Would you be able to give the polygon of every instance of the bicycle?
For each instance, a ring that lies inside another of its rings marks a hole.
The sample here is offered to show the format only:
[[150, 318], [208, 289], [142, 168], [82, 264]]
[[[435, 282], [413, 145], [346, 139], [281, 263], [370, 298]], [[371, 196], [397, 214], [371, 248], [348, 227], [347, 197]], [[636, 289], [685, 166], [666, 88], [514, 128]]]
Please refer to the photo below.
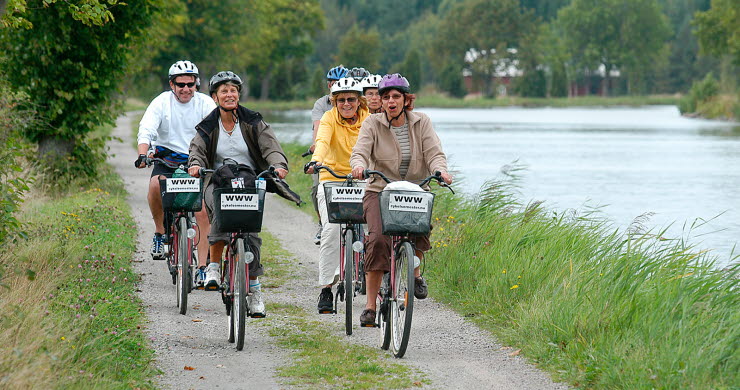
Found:
[[325, 170], [335, 177], [346, 181], [342, 182], [324, 182], [324, 190], [327, 207], [327, 214], [329, 223], [340, 223], [340, 267], [338, 288], [335, 296], [333, 313], [337, 313], [337, 301], [345, 301], [345, 330], [347, 335], [352, 335], [352, 304], [353, 298], [357, 292], [361, 293], [365, 286], [364, 263], [364, 236], [362, 224], [364, 223], [362, 201], [364, 193], [364, 182], [353, 181], [352, 175], [338, 175], [330, 167], [315, 165], [316, 170]]
[[[390, 271], [384, 275], [377, 298], [378, 315], [374, 326], [383, 328], [383, 339], [381, 348], [385, 350], [391, 349], [396, 358], [404, 357], [408, 344], [413, 314], [415, 277], [414, 269], [418, 266], [415, 262], [415, 246], [411, 238], [418, 235], [425, 235], [430, 232], [433, 203], [435, 194], [425, 191], [386, 190], [379, 193], [380, 210], [382, 225], [382, 234], [391, 236], [391, 264]], [[439, 171], [425, 179], [418, 185], [422, 187], [434, 179], [440, 185], [455, 193], [443, 180]], [[391, 181], [382, 172], [366, 169], [363, 176], [378, 175], [390, 185]]]
[[[194, 239], [197, 235], [197, 225], [194, 220], [194, 211], [200, 211], [202, 206], [201, 179], [191, 177], [173, 178], [171, 174], [162, 174], [159, 179], [160, 191], [164, 213], [165, 239], [165, 259], [173, 282], [176, 286], [176, 299], [180, 314], [186, 314], [188, 295], [193, 289], [193, 277], [197, 265], [195, 254], [197, 243]], [[184, 165], [176, 165], [160, 158], [148, 158], [144, 161], [148, 167], [154, 164], [163, 164], [171, 168], [185, 170]]]
[[[255, 259], [248, 238], [251, 233], [260, 233], [262, 225], [266, 187], [265, 177], [270, 176], [276, 180], [280, 180], [275, 172], [275, 168], [271, 166], [266, 170], [260, 173], [255, 181], [255, 187], [237, 188], [220, 188], [214, 189], [214, 202], [213, 219], [218, 220], [222, 231], [231, 232], [225, 256], [221, 264], [221, 293], [229, 320], [229, 332], [228, 341], [236, 344], [236, 349], [241, 351], [244, 345], [246, 318], [248, 314], [247, 296], [249, 292], [248, 284], [249, 276], [249, 264]], [[214, 172], [214, 170], [200, 168], [201, 178], [204, 174]]]

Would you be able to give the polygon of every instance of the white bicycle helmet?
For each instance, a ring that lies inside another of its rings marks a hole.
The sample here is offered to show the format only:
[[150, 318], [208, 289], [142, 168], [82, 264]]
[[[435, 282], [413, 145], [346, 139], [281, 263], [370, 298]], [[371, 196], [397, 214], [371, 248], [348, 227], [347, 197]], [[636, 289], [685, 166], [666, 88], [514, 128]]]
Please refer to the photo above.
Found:
[[332, 85], [331, 90], [332, 95], [344, 92], [357, 92], [362, 95], [363, 89], [359, 82], [354, 79], [350, 77], [346, 77], [340, 79]]
[[176, 77], [182, 75], [192, 75], [196, 77], [196, 80], [199, 76], [199, 72], [197, 67], [191, 62], [187, 60], [181, 60], [173, 64], [169, 69], [168, 77], [171, 81]]
[[382, 78], [382, 76], [378, 75], [371, 75], [367, 77], [366, 77], [361, 81], [361, 85], [363, 89], [363, 91], [368, 88], [379, 88], [379, 84]]

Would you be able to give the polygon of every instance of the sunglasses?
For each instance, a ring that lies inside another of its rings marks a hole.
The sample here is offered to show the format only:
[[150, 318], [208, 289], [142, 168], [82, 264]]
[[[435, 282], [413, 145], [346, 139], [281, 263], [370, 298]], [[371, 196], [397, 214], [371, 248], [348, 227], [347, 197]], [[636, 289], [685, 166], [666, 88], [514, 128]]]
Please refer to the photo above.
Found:
[[194, 87], [196, 83], [195, 82], [183, 83], [178, 82], [174, 82], [175, 85], [180, 88], [185, 88], [186, 86], [190, 88], [192, 88]]
[[356, 103], [358, 99], [355, 97], [350, 97], [348, 98], [340, 98], [336, 99], [337, 103], [339, 104], [343, 104], [346, 102], [351, 104]]

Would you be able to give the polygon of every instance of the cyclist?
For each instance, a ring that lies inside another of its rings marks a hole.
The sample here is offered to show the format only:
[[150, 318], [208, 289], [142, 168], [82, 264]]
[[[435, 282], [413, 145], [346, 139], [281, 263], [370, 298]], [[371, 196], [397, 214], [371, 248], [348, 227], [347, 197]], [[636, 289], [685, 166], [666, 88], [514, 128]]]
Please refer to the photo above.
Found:
[[[340, 79], [347, 76], [348, 70], [341, 65], [329, 69], [326, 76], [327, 84], [330, 94], [325, 95], [316, 100], [311, 112], [312, 126], [312, 144], [309, 149], [310, 152], [314, 153], [317, 132], [319, 127], [320, 121], [324, 113], [332, 109], [332, 105], [330, 99], [332, 85]], [[317, 193], [319, 182], [318, 175], [312, 175], [313, 181], [311, 196], [315, 211], [320, 221], [319, 209], [317, 198]], [[322, 227], [320, 222], [314, 240], [315, 245], [320, 245]]]
[[371, 74], [369, 71], [364, 68], [360, 67], [353, 67], [348, 73], [347, 77], [351, 77], [355, 79], [355, 81], [360, 82], [365, 78], [370, 76]]
[[[262, 118], [261, 114], [239, 105], [239, 101], [242, 84], [241, 77], [230, 71], [220, 71], [210, 79], [209, 88], [211, 96], [217, 107], [196, 126], [197, 133], [190, 144], [189, 171], [190, 176], [199, 177], [199, 168], [216, 169], [223, 165], [223, 160], [228, 158], [251, 167], [257, 172], [263, 171], [271, 165], [275, 167], [275, 171], [281, 179], [287, 175], [288, 169], [287, 159], [272, 129]], [[247, 299], [249, 310], [253, 317], [265, 317], [265, 310], [259, 277], [264, 271], [260, 261], [260, 252], [261, 240], [257, 234], [249, 234], [248, 241], [254, 252], [255, 258], [249, 265], [250, 282], [249, 287], [250, 294]], [[205, 290], [218, 290], [221, 277], [219, 267], [225, 245], [229, 239], [229, 234], [220, 230], [219, 226], [213, 224], [207, 240], [210, 244], [210, 263], [207, 268], [205, 286]], [[214, 205], [213, 193], [214, 187], [209, 174], [204, 180], [204, 196], [209, 218], [211, 218]], [[268, 189], [284, 197], [300, 203], [300, 198], [283, 183], [269, 182]]]
[[368, 101], [368, 106], [370, 114], [381, 112], [381, 101], [380, 96], [378, 92], [378, 85], [383, 76], [377, 75], [371, 75], [366, 77], [361, 81], [361, 85], [363, 89], [363, 94]]
[[[316, 146], [311, 162], [307, 164], [306, 173], [313, 174], [315, 164], [327, 166], [340, 175], [346, 175], [350, 173], [349, 159], [363, 121], [369, 116], [366, 99], [362, 95], [362, 90], [358, 82], [349, 77], [338, 80], [331, 88], [331, 101], [333, 108], [322, 116], [316, 139]], [[320, 174], [320, 182], [317, 195], [322, 226], [319, 265], [319, 284], [323, 287], [319, 296], [318, 307], [319, 313], [329, 313], [333, 311], [332, 287], [337, 281], [339, 263], [340, 231], [340, 224], [329, 224], [323, 182], [340, 180], [323, 170]]]
[[[415, 98], [405, 77], [398, 74], [386, 74], [379, 83], [383, 115], [372, 115], [364, 122], [350, 160], [353, 176], [360, 178], [366, 168], [381, 171], [391, 180], [422, 180], [435, 171], [440, 171], [443, 179], [448, 184], [452, 184], [452, 176], [448, 173], [446, 157], [442, 149], [441, 143], [427, 115], [412, 111]], [[367, 286], [367, 305], [360, 317], [360, 323], [364, 326], [375, 324], [376, 298], [384, 272], [390, 271], [391, 240], [389, 236], [382, 235], [378, 195], [386, 185], [385, 181], [374, 176], [368, 181], [363, 201], [363, 207], [368, 229], [365, 251], [365, 266]], [[415, 270], [414, 296], [423, 300], [427, 295], [427, 286], [417, 266]], [[415, 238], [416, 256], [422, 259], [424, 251], [431, 249], [428, 235]]]
[[[198, 68], [191, 61], [184, 60], [175, 62], [168, 71], [170, 91], [161, 93], [148, 106], [140, 122], [137, 140], [138, 157], [135, 162], [136, 168], [145, 168], [145, 157], [158, 157], [175, 164], [187, 164], [189, 144], [195, 135], [195, 125], [216, 107], [213, 101], [206, 95], [197, 91], [200, 82]], [[156, 164], [152, 170], [148, 192], [148, 201], [155, 227], [155, 232], [152, 242], [151, 252], [153, 259], [164, 259], [164, 217], [158, 177], [162, 174], [171, 174], [175, 170], [163, 164]], [[199, 233], [198, 256], [199, 265], [205, 267], [208, 250], [207, 236], [209, 229], [207, 214], [203, 210], [195, 213]], [[154, 154], [148, 151], [154, 145]]]

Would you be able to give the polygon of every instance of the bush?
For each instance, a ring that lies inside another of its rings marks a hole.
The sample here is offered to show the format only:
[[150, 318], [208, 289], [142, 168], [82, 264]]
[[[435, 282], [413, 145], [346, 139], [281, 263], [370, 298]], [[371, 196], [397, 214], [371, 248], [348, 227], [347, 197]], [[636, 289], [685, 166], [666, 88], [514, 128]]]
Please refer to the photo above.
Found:
[[719, 94], [719, 84], [711, 72], [705, 76], [703, 80], [696, 82], [694, 82], [687, 96], [679, 103], [679, 108], [682, 114], [690, 113], [694, 113], [701, 104], [715, 97]]

